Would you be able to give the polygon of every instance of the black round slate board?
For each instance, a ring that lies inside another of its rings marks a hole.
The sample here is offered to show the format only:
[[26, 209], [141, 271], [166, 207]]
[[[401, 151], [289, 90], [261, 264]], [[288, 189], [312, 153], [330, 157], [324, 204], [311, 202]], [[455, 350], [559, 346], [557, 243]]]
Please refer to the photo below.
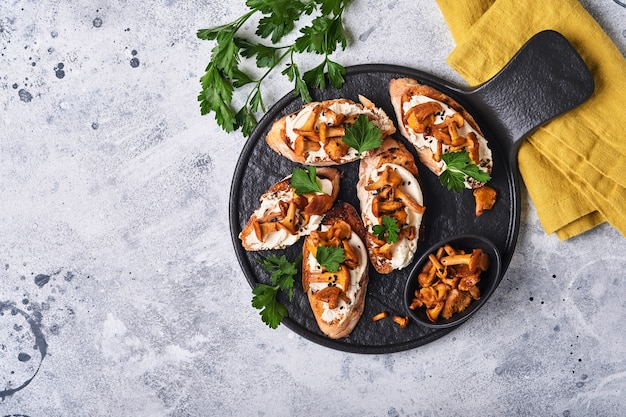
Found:
[[[347, 98], [358, 102], [358, 96], [363, 95], [385, 110], [397, 125], [388, 90], [389, 81], [393, 78], [410, 77], [434, 87], [456, 99], [474, 116], [488, 139], [493, 154], [494, 166], [490, 186], [497, 190], [498, 198], [494, 208], [479, 217], [475, 217], [475, 201], [470, 189], [456, 195], [441, 185], [438, 178], [419, 162], [414, 148], [398, 133], [393, 136], [404, 143], [417, 160], [426, 210], [423, 220], [423, 231], [414, 262], [432, 245], [453, 235], [474, 234], [483, 236], [491, 240], [501, 252], [503, 261], [501, 280], [513, 254], [519, 226], [519, 207], [517, 171], [509, 165], [509, 149], [490, 136], [488, 121], [481, 118], [459, 92], [445, 82], [429, 74], [405, 67], [371, 64], [347, 68], [346, 82], [341, 89], [328, 88], [311, 92], [314, 101], [338, 98]], [[298, 274], [293, 299], [289, 301], [286, 294], [279, 294], [279, 300], [288, 307], [289, 316], [281, 323], [310, 341], [338, 350], [357, 353], [389, 353], [411, 349], [432, 342], [456, 328], [430, 329], [413, 322], [402, 329], [389, 318], [372, 323], [371, 317], [382, 311], [388, 311], [392, 315], [407, 316], [403, 303], [403, 293], [406, 281], [414, 263], [388, 275], [380, 275], [371, 267], [364, 312], [360, 321], [349, 337], [337, 340], [326, 338], [316, 324]], [[262, 119], [244, 146], [235, 170], [230, 197], [230, 220], [231, 234], [240, 265], [252, 288], [258, 282], [269, 283], [269, 274], [263, 270], [257, 260], [270, 254], [283, 255], [293, 261], [301, 252], [303, 239], [287, 249], [275, 251], [249, 252], [244, 250], [237, 236], [259, 203], [259, 197], [273, 184], [291, 174], [294, 168], [300, 166], [275, 153], [265, 142], [265, 137], [275, 120], [302, 107], [301, 99], [288, 94], [273, 106]], [[359, 161], [337, 167], [344, 173], [338, 199], [352, 204], [359, 210], [359, 203], [356, 193]]]
[[[473, 88], [462, 88], [427, 73], [404, 67], [375, 64], [347, 68], [346, 84], [340, 89], [316, 90], [312, 95], [315, 101], [336, 98], [347, 98], [357, 101], [359, 94], [365, 95], [395, 119], [388, 93], [388, 83], [392, 78], [410, 77], [429, 85], [456, 99], [473, 115], [489, 142], [493, 155], [494, 167], [490, 184], [499, 194], [495, 207], [478, 218], [474, 214], [474, 199], [469, 189], [458, 195], [443, 188], [437, 178], [418, 162], [426, 212], [423, 219], [424, 232], [412, 265], [382, 277], [371, 267], [365, 310], [359, 323], [350, 336], [340, 340], [327, 339], [318, 329], [300, 283], [296, 285], [294, 299], [289, 302], [283, 293], [279, 300], [288, 305], [289, 317], [283, 320], [284, 325], [313, 342], [339, 350], [361, 353], [389, 353], [414, 348], [436, 340], [455, 328], [431, 329], [412, 323], [402, 330], [390, 318], [373, 323], [369, 319], [383, 310], [392, 314], [405, 315], [402, 299], [405, 282], [414, 264], [429, 247], [454, 235], [469, 234], [482, 236], [492, 241], [501, 252], [502, 268], [495, 285], [499, 284], [510, 263], [516, 243], [520, 220], [519, 180], [516, 157], [520, 142], [536, 128], [587, 100], [595, 90], [593, 76], [573, 45], [560, 33], [548, 29], [534, 35], [499, 73], [483, 84]], [[237, 236], [259, 203], [258, 198], [270, 186], [291, 173], [296, 165], [275, 153], [266, 145], [264, 138], [274, 120], [299, 109], [304, 103], [290, 94], [279, 101], [264, 117], [245, 145], [235, 170], [230, 197], [230, 221], [231, 235], [240, 264], [252, 288], [259, 282], [268, 282], [269, 278], [256, 260], [270, 253], [251, 253], [244, 251]], [[360, 207], [355, 191], [358, 172], [358, 161], [341, 167], [344, 173], [339, 199]], [[290, 259], [295, 259], [301, 251], [301, 242], [276, 254], [284, 254]], [[407, 144], [399, 133], [396, 138]]]

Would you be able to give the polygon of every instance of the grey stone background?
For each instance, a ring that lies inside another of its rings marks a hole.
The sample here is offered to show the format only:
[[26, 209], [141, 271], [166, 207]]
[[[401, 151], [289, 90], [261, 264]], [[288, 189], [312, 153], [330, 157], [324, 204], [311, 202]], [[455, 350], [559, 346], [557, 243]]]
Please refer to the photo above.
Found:
[[[201, 117], [196, 98], [213, 43], [197, 40], [195, 30], [231, 21], [246, 11], [244, 1], [2, 0], [0, 12], [0, 416], [503, 416], [626, 416], [625, 306], [626, 239], [606, 224], [564, 243], [542, 231], [531, 202], [523, 189], [522, 222], [517, 248], [509, 269], [493, 297], [473, 319], [445, 337], [418, 349], [386, 355], [363, 355], [340, 352], [311, 343], [283, 326], [270, 331], [250, 305], [251, 290], [239, 267], [228, 232], [228, 193], [235, 164], [245, 141], [240, 133], [224, 134], [210, 116]], [[427, 71], [454, 82], [464, 82], [444, 62], [455, 45], [435, 1], [361, 0], [351, 3], [345, 23], [352, 36], [349, 48], [334, 55], [341, 64], [382, 63], [404, 65]], [[615, 0], [583, 0], [583, 4], [626, 54], [626, 8]], [[272, 77], [264, 99], [270, 104], [289, 92], [292, 86], [278, 74]]]

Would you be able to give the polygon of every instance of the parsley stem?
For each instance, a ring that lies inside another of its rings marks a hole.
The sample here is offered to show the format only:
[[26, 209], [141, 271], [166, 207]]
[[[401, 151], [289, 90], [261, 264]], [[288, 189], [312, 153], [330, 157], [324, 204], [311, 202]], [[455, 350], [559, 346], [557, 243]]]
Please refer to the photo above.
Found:
[[[245, 106], [248, 107], [251, 100], [254, 95], [258, 92], [260, 97], [260, 88], [262, 83], [267, 76], [272, 73], [275, 68], [283, 61], [288, 54], [291, 54], [293, 64], [293, 45], [283, 47], [277, 47], [276, 50], [282, 49], [286, 48], [287, 49], [265, 73], [257, 80], [255, 80], [255, 84], [250, 92], [247, 97]], [[265, 112], [266, 110], [265, 106], [261, 97], [260, 102], [262, 111]]]
[[233, 32], [234, 32], [238, 31], [245, 22], [254, 14], [259, 10], [256, 9], [252, 9], [230, 24], [233, 26], [234, 30]]

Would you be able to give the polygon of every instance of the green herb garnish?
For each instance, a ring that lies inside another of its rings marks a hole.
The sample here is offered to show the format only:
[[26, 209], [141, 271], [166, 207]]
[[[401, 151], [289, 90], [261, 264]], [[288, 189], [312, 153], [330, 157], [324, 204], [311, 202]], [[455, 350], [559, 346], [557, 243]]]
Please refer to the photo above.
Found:
[[446, 163], [446, 167], [439, 177], [441, 183], [447, 187], [447, 189], [459, 193], [465, 189], [465, 175], [477, 181], [484, 183], [491, 179], [490, 175], [486, 172], [482, 170], [470, 159], [469, 154], [466, 150], [457, 152], [452, 152], [441, 155], [442, 160]]
[[284, 255], [280, 257], [273, 255], [257, 261], [262, 264], [265, 271], [272, 272], [270, 281], [271, 285], [261, 283], [257, 283], [252, 291], [253, 295], [252, 302], [253, 307], [261, 310], [260, 314], [263, 321], [271, 328], [275, 329], [288, 314], [287, 308], [277, 300], [277, 296], [280, 290], [287, 290], [290, 302], [293, 296], [294, 277], [297, 273], [296, 265], [302, 258], [301, 254], [294, 262], [288, 261]]
[[366, 115], [360, 114], [353, 125], [349, 126], [346, 130], [345, 134], [342, 139], [345, 144], [357, 150], [357, 154], [360, 159], [362, 153], [379, 147], [382, 143], [382, 131], [370, 121]]
[[383, 240], [389, 243], [394, 243], [398, 241], [400, 229], [395, 218], [388, 216], [382, 216], [382, 224], [374, 225], [372, 229], [373, 230], [373, 234], [377, 235], [378, 239]]
[[288, 316], [288, 311], [285, 305], [281, 304], [277, 299], [277, 295], [280, 288], [279, 286], [272, 286], [265, 284], [257, 283], [252, 291], [253, 293], [252, 306], [261, 310], [260, 314], [263, 322], [267, 324], [270, 328], [275, 329], [279, 326], [284, 317]]
[[295, 191], [297, 195], [301, 195], [307, 193], [324, 193], [317, 179], [316, 174], [316, 168], [313, 166], [311, 166], [306, 170], [299, 168], [295, 168], [292, 175], [291, 180], [291, 186]]
[[321, 266], [325, 268], [329, 272], [335, 272], [339, 271], [341, 263], [345, 260], [345, 256], [344, 249], [340, 247], [326, 246], [318, 246], [316, 254], [316, 259]]
[[[209, 64], [200, 80], [202, 89], [198, 97], [202, 114], [214, 113], [218, 125], [228, 132], [240, 129], [244, 136], [249, 136], [257, 124], [256, 115], [259, 111], [265, 112], [261, 91], [262, 82], [286, 59], [290, 61], [281, 73], [294, 83], [295, 91], [306, 102], [311, 101], [309, 88], [325, 88], [327, 76], [332, 87], [339, 88], [344, 84], [345, 68], [328, 57], [339, 47], [345, 50], [347, 43], [342, 16], [350, 0], [246, 0], [249, 11], [231, 23], [197, 31], [197, 38], [216, 42]], [[296, 54], [318, 54], [324, 57], [321, 63], [301, 75], [294, 59]], [[298, 21], [303, 15], [317, 16], [299, 30], [300, 34], [291, 45], [278, 45], [285, 36], [294, 30]], [[260, 14], [254, 37], [244, 38], [240, 36], [241, 28], [255, 14]], [[233, 92], [251, 83], [245, 103], [238, 111], [233, 107]], [[242, 59], [254, 59], [257, 67], [266, 70], [257, 79], [242, 70]], [[271, 45], [262, 44], [260, 40], [269, 38]]]

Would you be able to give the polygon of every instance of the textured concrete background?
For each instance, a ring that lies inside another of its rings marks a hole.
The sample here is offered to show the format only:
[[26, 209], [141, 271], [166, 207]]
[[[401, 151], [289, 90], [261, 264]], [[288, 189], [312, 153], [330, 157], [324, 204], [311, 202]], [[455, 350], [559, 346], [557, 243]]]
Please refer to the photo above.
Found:
[[[228, 193], [235, 164], [245, 141], [241, 134], [223, 134], [211, 117], [201, 117], [195, 96], [213, 44], [195, 39], [195, 30], [231, 21], [244, 12], [244, 1], [2, 0], [0, 12], [0, 416], [427, 416], [555, 415], [560, 416], [626, 416], [626, 361], [624, 354], [626, 239], [606, 224], [565, 243], [545, 234], [524, 191], [519, 241], [511, 266], [491, 300], [472, 320], [442, 339], [414, 350], [386, 355], [360, 355], [334, 351], [307, 341], [283, 326], [269, 330], [250, 305], [251, 291], [239, 267], [228, 233]], [[345, 65], [381, 62], [415, 67], [455, 82], [463, 82], [444, 62], [454, 44], [435, 2], [358, 0], [349, 7], [346, 24], [352, 35], [350, 48], [334, 57]], [[586, 0], [582, 2], [622, 50], [626, 54], [626, 8], [615, 0]], [[289, 92], [291, 85], [277, 74], [265, 90], [267, 104]]]

